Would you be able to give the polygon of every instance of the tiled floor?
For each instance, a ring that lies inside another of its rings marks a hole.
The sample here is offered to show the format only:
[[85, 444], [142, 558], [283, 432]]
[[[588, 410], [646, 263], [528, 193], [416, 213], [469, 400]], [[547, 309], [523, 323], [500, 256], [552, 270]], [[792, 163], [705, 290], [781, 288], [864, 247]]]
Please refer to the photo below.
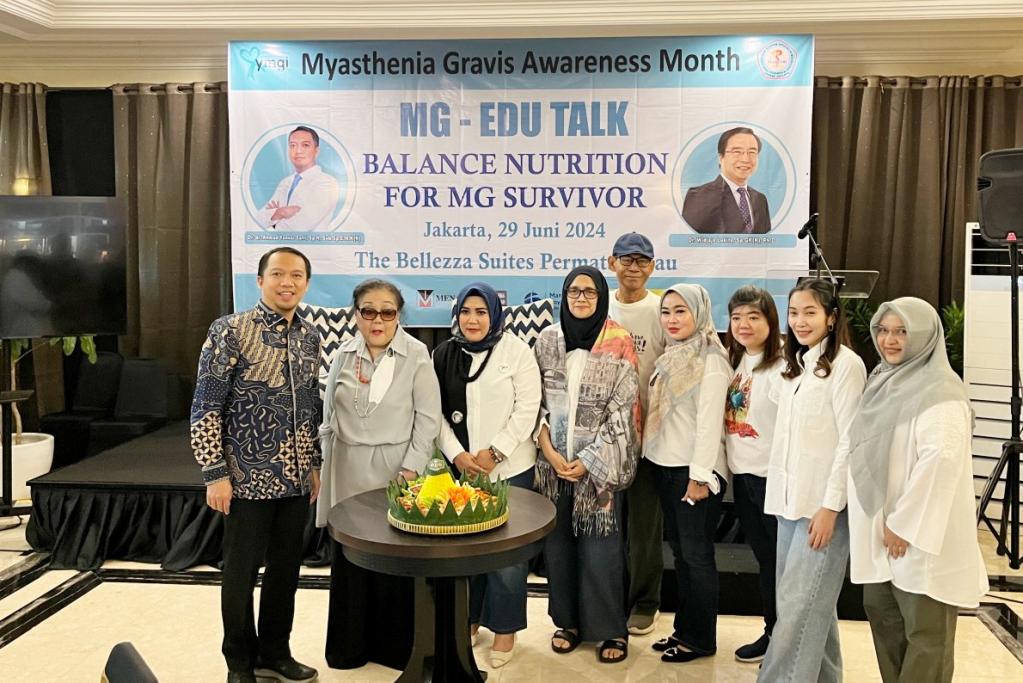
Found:
[[[59, 681], [95, 683], [113, 644], [128, 640], [136, 646], [163, 683], [198, 683], [223, 680], [225, 669], [220, 653], [219, 587], [105, 582], [0, 649], [0, 681], [16, 683]], [[529, 629], [521, 634], [513, 661], [491, 673], [493, 683], [580, 681], [650, 682], [655, 681], [755, 681], [758, 667], [735, 662], [731, 653], [738, 646], [758, 636], [761, 626], [760, 619], [721, 616], [718, 629], [719, 655], [687, 665], [664, 665], [648, 645], [671, 632], [671, 614], [662, 616], [653, 635], [632, 638], [629, 658], [621, 665], [598, 664], [592, 644], [567, 655], [556, 655], [548, 648], [553, 627], [547, 615], [545, 598], [529, 599]], [[323, 654], [328, 594], [323, 590], [299, 590], [297, 613], [292, 643], [295, 656], [321, 670], [321, 682], [394, 681], [398, 673], [375, 665], [348, 672], [327, 669]], [[981, 621], [973, 617], [960, 617], [956, 647], [956, 682], [1023, 681], [1023, 666]], [[879, 681], [868, 625], [861, 622], [841, 622], [846, 681], [853, 683]], [[50, 572], [0, 602], [0, 620], [75, 574], [75, 572]], [[996, 557], [993, 543], [980, 534], [992, 575], [1010, 574], [1023, 577], [1023, 572], [1010, 572], [1003, 558]], [[0, 534], [0, 550], [24, 548], [24, 527]], [[488, 651], [493, 638], [484, 630], [475, 651], [482, 669], [489, 669]], [[0, 571], [12, 562], [25, 559], [18, 553], [0, 551]], [[153, 566], [111, 561], [107, 567], [157, 569]], [[998, 593], [1012, 600], [1023, 600], [1023, 593]], [[327, 569], [306, 570], [310, 575], [326, 575]], [[1011, 604], [1012, 609], [1023, 616], [1023, 604]]]

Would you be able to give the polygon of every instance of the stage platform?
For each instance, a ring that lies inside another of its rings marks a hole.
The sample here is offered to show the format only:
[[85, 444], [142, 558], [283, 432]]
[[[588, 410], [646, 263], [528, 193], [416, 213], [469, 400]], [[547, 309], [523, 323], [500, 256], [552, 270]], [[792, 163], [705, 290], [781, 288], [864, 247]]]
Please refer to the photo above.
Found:
[[[223, 528], [223, 518], [206, 505], [204, 483], [191, 451], [188, 422], [178, 422], [140, 438], [32, 480], [32, 513], [26, 533], [28, 541], [36, 551], [51, 553], [50, 568], [59, 569], [96, 570], [107, 560], [125, 560], [158, 564], [167, 571], [181, 571], [199, 565], [220, 565]], [[718, 543], [716, 555], [720, 579], [720, 614], [760, 615], [758, 567], [750, 549], [742, 543]], [[306, 565], [322, 566], [330, 563], [330, 542], [326, 534], [313, 526], [312, 508], [306, 532]], [[839, 603], [839, 616], [844, 619], [863, 619], [861, 589], [846, 582]], [[673, 563], [669, 547], [664, 543], [665, 570], [662, 587], [662, 611], [674, 611], [677, 601]], [[531, 589], [546, 590], [542, 584]]]

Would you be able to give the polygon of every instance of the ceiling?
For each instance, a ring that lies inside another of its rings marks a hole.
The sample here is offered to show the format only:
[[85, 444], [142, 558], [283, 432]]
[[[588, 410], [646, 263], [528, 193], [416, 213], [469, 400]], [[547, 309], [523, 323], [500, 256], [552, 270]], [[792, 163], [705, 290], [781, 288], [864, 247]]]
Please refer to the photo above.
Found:
[[42, 81], [54, 86], [104, 86], [115, 82], [156, 81], [205, 81], [226, 79], [226, 45], [229, 40], [380, 39], [807, 33], [816, 34], [816, 73], [826, 75], [1023, 74], [1023, 2], [965, 0], [790, 0], [782, 2], [751, 0], [442, 0], [299, 0], [288, 2], [261, 0], [0, 0], [0, 81]]

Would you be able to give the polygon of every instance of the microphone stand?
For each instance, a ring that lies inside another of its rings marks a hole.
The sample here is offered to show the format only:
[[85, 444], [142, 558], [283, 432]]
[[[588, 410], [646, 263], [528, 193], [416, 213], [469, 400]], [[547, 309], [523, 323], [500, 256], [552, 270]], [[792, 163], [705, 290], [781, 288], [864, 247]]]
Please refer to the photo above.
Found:
[[815, 233], [817, 225], [818, 214], [814, 213], [798, 234], [798, 239], [808, 238], [811, 246], [810, 263], [812, 268], [816, 268], [816, 278], [821, 279], [822, 267], [827, 273], [828, 278], [836, 288], [836, 293], [839, 286], [839, 282], [832, 272], [820, 247], [815, 237]]

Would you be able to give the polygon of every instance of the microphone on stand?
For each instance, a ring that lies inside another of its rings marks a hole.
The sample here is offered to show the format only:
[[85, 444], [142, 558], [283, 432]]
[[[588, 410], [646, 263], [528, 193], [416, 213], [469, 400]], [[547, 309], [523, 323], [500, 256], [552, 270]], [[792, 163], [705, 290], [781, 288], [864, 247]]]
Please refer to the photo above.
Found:
[[797, 235], [798, 239], [805, 239], [815, 227], [819, 217], [819, 213], [813, 213], [808, 220], [799, 231]]

